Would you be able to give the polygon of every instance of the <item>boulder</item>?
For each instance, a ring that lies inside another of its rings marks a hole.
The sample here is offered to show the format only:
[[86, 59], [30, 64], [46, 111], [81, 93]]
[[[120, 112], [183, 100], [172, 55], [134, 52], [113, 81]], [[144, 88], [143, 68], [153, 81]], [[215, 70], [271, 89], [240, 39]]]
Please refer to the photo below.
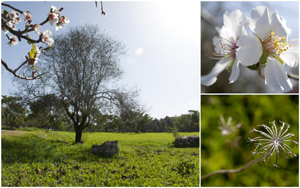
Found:
[[177, 147], [183, 148], [186, 147], [199, 147], [199, 136], [181, 136], [183, 137], [179, 137], [175, 139], [174, 146]]
[[92, 152], [93, 154], [97, 154], [105, 157], [111, 157], [119, 152], [118, 142], [117, 140], [115, 141], [107, 141], [105, 142], [101, 145], [92, 145]]

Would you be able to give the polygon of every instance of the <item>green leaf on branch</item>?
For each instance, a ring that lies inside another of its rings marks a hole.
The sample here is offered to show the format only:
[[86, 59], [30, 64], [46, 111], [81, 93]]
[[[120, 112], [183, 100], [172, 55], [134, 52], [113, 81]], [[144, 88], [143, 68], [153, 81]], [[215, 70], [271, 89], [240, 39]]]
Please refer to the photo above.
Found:
[[8, 11], [4, 10], [3, 11], [2, 17], [6, 17], [7, 14], [9, 14]]
[[29, 53], [30, 58], [33, 59], [35, 58], [36, 50], [36, 48], [34, 44], [32, 42], [32, 48], [30, 52]]
[[[27, 42], [28, 44], [32, 44], [28, 39]], [[28, 34], [27, 37], [27, 38], [31, 39]]]

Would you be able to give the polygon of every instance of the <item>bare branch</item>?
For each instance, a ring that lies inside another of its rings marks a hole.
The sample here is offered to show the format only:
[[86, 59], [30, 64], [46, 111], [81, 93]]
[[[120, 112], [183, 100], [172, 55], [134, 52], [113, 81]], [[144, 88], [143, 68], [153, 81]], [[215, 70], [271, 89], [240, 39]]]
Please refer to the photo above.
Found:
[[27, 62], [27, 60], [20, 65], [17, 69], [13, 70], [10, 68], [8, 66], [4, 61], [5, 60], [1, 59], [1, 62], [3, 66], [4, 66], [6, 70], [12, 73], [15, 77], [20, 78], [26, 80], [33, 80], [41, 78], [44, 73], [38, 75], [30, 78], [31, 77], [27, 77], [19, 75], [16, 73], [20, 68], [21, 67]]
[[1, 3], [1, 5], [8, 7], [20, 13], [21, 14], [24, 12], [10, 5], [5, 3]]

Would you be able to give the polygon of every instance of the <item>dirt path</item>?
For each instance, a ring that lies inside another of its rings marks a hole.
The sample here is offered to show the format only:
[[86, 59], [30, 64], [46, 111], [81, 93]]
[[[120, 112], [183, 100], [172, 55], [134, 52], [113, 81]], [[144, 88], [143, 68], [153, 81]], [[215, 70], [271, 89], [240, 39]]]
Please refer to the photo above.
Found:
[[27, 131], [21, 131], [7, 130], [2, 130], [1, 133], [3, 135], [22, 135], [28, 133]]

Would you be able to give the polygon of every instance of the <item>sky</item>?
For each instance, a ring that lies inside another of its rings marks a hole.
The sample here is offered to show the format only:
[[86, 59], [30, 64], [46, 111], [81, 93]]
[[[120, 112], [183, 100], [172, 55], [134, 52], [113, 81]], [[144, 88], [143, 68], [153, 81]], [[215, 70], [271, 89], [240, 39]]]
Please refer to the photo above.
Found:
[[[49, 29], [56, 35], [67, 31], [69, 27], [88, 24], [95, 24], [102, 30], [109, 35], [122, 42], [127, 47], [127, 54], [121, 58], [121, 64], [125, 72], [123, 80], [120, 83], [131, 88], [134, 87], [138, 88], [140, 92], [139, 100], [145, 105], [149, 115], [155, 118], [163, 118], [166, 116], [178, 116], [182, 114], [187, 114], [189, 110], [199, 110], [200, 106], [200, 77], [200, 1], [193, 1], [186, 3], [178, 1], [109, 2], [103, 2], [104, 10], [107, 14], [104, 18], [101, 14], [99, 3], [97, 8], [94, 1], [82, 2], [78, 1], [74, 2], [57, 2], [53, 1], [27, 2], [13, 2], [5, 1], [9, 4], [23, 11], [30, 11], [32, 15], [32, 23], [39, 23], [45, 20], [52, 4], [58, 8], [65, 8], [60, 14], [68, 17], [70, 22], [66, 27], [55, 32], [55, 28], [48, 23], [41, 27], [41, 31]], [[25, 60], [25, 55], [30, 51], [31, 47], [24, 41], [18, 43], [20, 44], [11, 47], [7, 45], [8, 41], [2, 30], [1, 35], [1, 56], [8, 65], [15, 68]], [[1, 95], [9, 95], [18, 89], [12, 84], [12, 76], [2, 66], [1, 75]], [[38, 36], [32, 33], [30, 36], [36, 39]], [[16, 26], [23, 29], [21, 22]], [[6, 10], [10, 11], [10, 9], [5, 7]]]

